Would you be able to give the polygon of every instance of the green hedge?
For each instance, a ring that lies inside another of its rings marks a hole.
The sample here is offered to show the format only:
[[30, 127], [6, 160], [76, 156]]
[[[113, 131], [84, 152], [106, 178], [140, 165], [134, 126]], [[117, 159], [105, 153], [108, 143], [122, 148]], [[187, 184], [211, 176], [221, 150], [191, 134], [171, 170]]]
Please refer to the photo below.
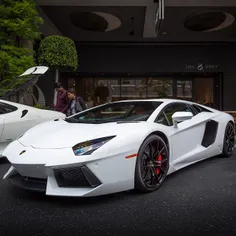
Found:
[[73, 41], [69, 38], [57, 35], [52, 35], [54, 36], [49, 36], [43, 39], [40, 44], [39, 49], [39, 63], [42, 65], [52, 67], [57, 69], [62, 68], [71, 69], [75, 71], [78, 67], [78, 57], [75, 45]]

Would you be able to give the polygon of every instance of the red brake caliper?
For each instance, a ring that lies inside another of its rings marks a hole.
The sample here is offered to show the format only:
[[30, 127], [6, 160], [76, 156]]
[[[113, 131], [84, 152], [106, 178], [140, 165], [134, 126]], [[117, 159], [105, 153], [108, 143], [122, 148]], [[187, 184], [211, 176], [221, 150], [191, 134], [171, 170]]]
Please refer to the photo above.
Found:
[[[162, 156], [160, 153], [157, 157], [157, 161], [160, 162], [162, 161]], [[157, 166], [156, 171], [157, 176], [159, 173], [160, 175], [160, 170]], [[161, 167], [161, 164], [156, 165]]]

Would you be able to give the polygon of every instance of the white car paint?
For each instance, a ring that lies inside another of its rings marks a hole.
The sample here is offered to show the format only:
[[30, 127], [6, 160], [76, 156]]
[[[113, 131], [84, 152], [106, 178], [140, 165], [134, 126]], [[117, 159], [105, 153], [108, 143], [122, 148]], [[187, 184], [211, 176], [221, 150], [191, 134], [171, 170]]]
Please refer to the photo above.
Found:
[[[66, 116], [62, 113], [54, 111], [40, 109], [29, 106], [0, 99], [0, 111], [1, 109], [2, 104], [4, 104], [12, 106], [16, 108], [16, 110], [5, 114], [0, 114], [0, 157], [3, 151], [9, 143], [15, 140], [21, 135], [31, 128], [46, 121], [62, 118], [62, 120]], [[22, 117], [22, 113], [23, 111], [27, 111], [26, 115]]]
[[19, 76], [19, 77], [31, 75], [41, 75], [45, 74], [48, 70], [49, 68], [45, 66], [34, 66], [36, 67], [32, 67], [28, 69], [23, 73]]
[[[62, 119], [57, 121], [50, 121], [32, 128], [17, 140], [13, 142], [5, 149], [4, 154], [13, 165], [5, 175], [4, 179], [11, 177], [18, 173], [23, 176], [34, 178], [44, 178], [46, 182], [46, 195], [71, 196], [81, 196], [88, 197], [129, 190], [134, 188], [134, 184], [135, 168], [137, 156], [127, 159], [126, 157], [130, 155], [137, 154], [141, 145], [148, 136], [154, 132], [162, 132], [167, 137], [169, 144], [169, 174], [199, 161], [222, 153], [224, 134], [226, 126], [229, 121], [234, 121], [233, 117], [223, 112], [208, 107], [204, 107], [213, 112], [202, 112], [177, 125], [177, 127], [171, 126], [167, 126], [154, 122], [157, 116], [165, 106], [174, 102], [182, 102], [190, 104], [196, 104], [187, 101], [166, 99], [145, 100], [148, 101], [159, 101], [163, 102], [151, 115], [147, 121], [142, 121], [135, 123], [116, 123], [92, 124], [68, 123]], [[61, 168], [77, 167], [85, 166], [99, 179], [102, 184], [96, 187], [59, 187], [56, 180], [54, 170]], [[76, 156], [71, 148], [81, 142], [112, 135], [117, 136], [102, 146], [90, 155]], [[219, 123], [217, 135], [214, 143], [206, 148], [201, 145], [206, 122], [213, 119]], [[176, 114], [176, 118], [181, 118], [180, 114]]]

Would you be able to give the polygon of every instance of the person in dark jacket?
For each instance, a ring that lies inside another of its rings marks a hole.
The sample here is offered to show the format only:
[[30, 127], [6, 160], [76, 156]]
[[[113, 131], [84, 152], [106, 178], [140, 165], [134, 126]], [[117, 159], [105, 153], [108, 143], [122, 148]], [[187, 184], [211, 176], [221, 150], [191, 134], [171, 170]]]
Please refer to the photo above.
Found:
[[56, 82], [58, 83], [55, 83], [55, 88], [57, 92], [57, 102], [56, 100], [55, 110], [63, 113], [66, 114], [67, 111], [69, 106], [70, 102], [68, 98], [66, 89], [64, 89], [60, 82]]
[[76, 92], [74, 88], [70, 88], [69, 90], [68, 88], [67, 94], [70, 101], [70, 104], [68, 108], [67, 113], [68, 116], [73, 115], [79, 112], [87, 109], [87, 107], [83, 99], [81, 98], [83, 97], [76, 96]]

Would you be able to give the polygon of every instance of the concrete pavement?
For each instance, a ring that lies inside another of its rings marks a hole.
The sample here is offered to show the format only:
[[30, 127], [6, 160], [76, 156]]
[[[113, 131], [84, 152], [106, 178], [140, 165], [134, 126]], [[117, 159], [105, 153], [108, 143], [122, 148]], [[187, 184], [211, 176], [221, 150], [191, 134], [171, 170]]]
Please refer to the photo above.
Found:
[[[135, 235], [143, 235], [147, 233], [151, 235], [212, 235], [217, 236], [236, 235], [236, 155], [228, 159], [220, 158], [216, 157], [184, 169], [168, 177], [160, 189], [154, 193], [141, 195], [131, 192], [120, 193], [107, 196], [91, 198], [67, 198], [49, 197], [39, 193], [35, 193], [16, 188], [8, 183], [8, 181], [1, 181], [0, 186], [0, 236], [11, 235], [65, 235], [88, 235], [129, 235], [132, 233]], [[0, 163], [0, 178], [2, 177], [9, 166], [7, 162]]]

